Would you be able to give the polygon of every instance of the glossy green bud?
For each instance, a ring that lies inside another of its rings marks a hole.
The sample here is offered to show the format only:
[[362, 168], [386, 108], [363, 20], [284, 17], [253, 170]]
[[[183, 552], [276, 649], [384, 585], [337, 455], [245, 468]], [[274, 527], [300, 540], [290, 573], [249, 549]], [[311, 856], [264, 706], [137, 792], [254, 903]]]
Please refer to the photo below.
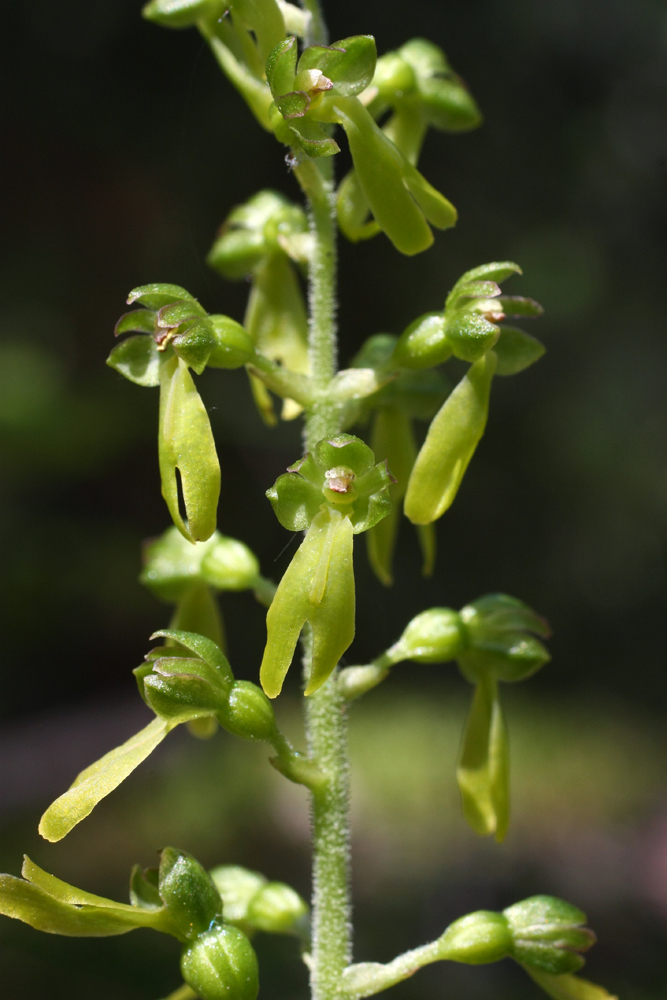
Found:
[[460, 616], [457, 612], [448, 608], [433, 608], [418, 615], [407, 625], [401, 637], [383, 656], [383, 663], [392, 664], [408, 659], [418, 662], [433, 663], [446, 662], [457, 658], [467, 645], [467, 635]]
[[278, 882], [266, 882], [248, 903], [247, 919], [256, 929], [271, 933], [302, 933], [307, 930], [309, 908], [304, 900], [288, 885]]
[[352, 558], [353, 540], [353, 526], [350, 518], [329, 506], [315, 515], [304, 539], [281, 580], [267, 615], [267, 642], [260, 670], [260, 680], [265, 693], [272, 699], [279, 694], [303, 626], [308, 620], [312, 630], [312, 667], [305, 694], [310, 695], [325, 682], [354, 638], [355, 592]]
[[210, 876], [194, 857], [188, 853], [177, 849], [168, 847], [161, 852], [158, 887], [160, 896], [171, 918], [185, 940], [193, 940], [208, 930], [212, 922], [219, 920], [222, 914], [222, 900]]
[[585, 926], [587, 918], [581, 910], [562, 900], [547, 895], [538, 895], [515, 904], [503, 911], [512, 935], [511, 956], [527, 968], [539, 970], [555, 975], [561, 975], [577, 971], [585, 964], [581, 953], [587, 951], [596, 941], [595, 934]]
[[[187, 540], [194, 542], [207, 540], [215, 531], [220, 487], [220, 469], [208, 415], [184, 361], [173, 355], [160, 363], [160, 375], [159, 460], [163, 495], [175, 524]], [[186, 517], [181, 517], [177, 471], [180, 475], [180, 485]]]
[[469, 638], [469, 645], [459, 658], [459, 664], [464, 674], [474, 684], [487, 675], [508, 682], [515, 682], [529, 677], [550, 660], [550, 654], [536, 636], [548, 638], [551, 632], [548, 622], [519, 600], [502, 594], [490, 594], [462, 608], [460, 613]]
[[488, 676], [477, 685], [464, 732], [457, 768], [457, 780], [461, 797], [464, 816], [471, 828], [480, 836], [494, 834], [496, 841], [501, 842], [505, 837], [509, 823], [509, 752], [506, 727], [498, 697], [497, 682]]
[[461, 918], [452, 923], [437, 942], [440, 959], [475, 965], [491, 963], [501, 960], [511, 954], [513, 943], [512, 937], [506, 918], [501, 914], [489, 911], [477, 911]]
[[258, 968], [256, 955], [246, 935], [233, 925], [213, 926], [184, 948], [181, 959], [181, 970], [184, 980], [201, 1000], [256, 1000], [259, 988]]
[[146, 19], [162, 26], [170, 28], [183, 28], [196, 25], [198, 21], [216, 19], [223, 16], [227, 5], [223, 0], [152, 0], [142, 8], [142, 16]]
[[174, 723], [184, 722], [205, 715], [214, 715], [225, 707], [230, 688], [229, 679], [222, 671], [195, 658], [179, 656], [164, 656], [149, 661], [150, 672], [141, 666], [136, 673], [140, 691], [146, 702], [159, 717]]
[[454, 500], [464, 474], [484, 431], [486, 425], [491, 384], [496, 362], [494, 352], [490, 352], [474, 364], [449, 396], [432, 422], [425, 441], [418, 455], [409, 481], [404, 507], [406, 515], [414, 524], [428, 524], [442, 516]]
[[265, 693], [256, 685], [247, 681], [235, 681], [224, 704], [218, 711], [218, 717], [223, 727], [233, 734], [244, 739], [274, 742], [278, 732], [274, 711]]
[[215, 533], [211, 541], [213, 542], [203, 554], [201, 569], [202, 575], [208, 584], [221, 591], [240, 591], [250, 589], [256, 585], [259, 574], [259, 564], [257, 558], [247, 545], [235, 539]]
[[302, 260], [304, 244], [308, 231], [308, 222], [304, 210], [277, 192], [266, 190], [259, 192], [245, 203], [234, 208], [227, 218], [207, 258], [207, 264], [227, 278], [239, 279], [253, 273], [268, 254], [281, 250], [294, 259]]

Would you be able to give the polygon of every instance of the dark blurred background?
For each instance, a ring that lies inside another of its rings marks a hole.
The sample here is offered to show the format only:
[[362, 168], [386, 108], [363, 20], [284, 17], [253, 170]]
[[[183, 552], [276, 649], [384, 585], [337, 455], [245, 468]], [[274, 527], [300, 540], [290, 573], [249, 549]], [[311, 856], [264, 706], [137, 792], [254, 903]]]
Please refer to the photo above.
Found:
[[[352, 713], [357, 959], [384, 960], [440, 933], [448, 921], [474, 908], [497, 908], [539, 891], [565, 896], [585, 908], [600, 937], [586, 972], [628, 1000], [658, 1000], [667, 990], [667, 806], [666, 741], [667, 345], [665, 334], [667, 107], [667, 10], [663, 0], [338, 0], [327, 8], [333, 38], [370, 31], [383, 52], [418, 34], [440, 43], [475, 94], [487, 119], [480, 131], [464, 136], [429, 135], [420, 167], [458, 207], [461, 221], [420, 258], [402, 259], [384, 238], [341, 250], [341, 356], [345, 364], [371, 332], [400, 332], [417, 314], [440, 307], [446, 292], [465, 269], [495, 259], [515, 259], [525, 270], [506, 290], [539, 298], [547, 314], [530, 328], [549, 348], [536, 367], [494, 385], [490, 425], [451, 512], [438, 524], [439, 559], [434, 581], [422, 581], [412, 528], [401, 531], [395, 588], [388, 593], [374, 580], [358, 545], [358, 634], [347, 661], [364, 662], [387, 646], [413, 614], [435, 604], [457, 607], [491, 589], [516, 594], [548, 617], [554, 626], [553, 662], [529, 684], [505, 690], [514, 762], [514, 825], [504, 846], [478, 841], [462, 824], [454, 784], [454, 763], [468, 689], [451, 668], [406, 666]], [[41, 865], [87, 889], [124, 898], [131, 864], [151, 864], [165, 842], [185, 847], [206, 863], [237, 862], [290, 882], [308, 896], [308, 819], [304, 795], [266, 767], [266, 752], [219, 736], [203, 745], [180, 731], [63, 843], [50, 847], [35, 834], [39, 814], [85, 765], [148, 721], [130, 672], [170, 613], [138, 585], [140, 541], [167, 527], [156, 457], [157, 392], [132, 385], [103, 365], [129, 288], [152, 280], [183, 284], [210, 309], [242, 319], [247, 287], [222, 283], [204, 264], [204, 257], [228, 209], [266, 185], [297, 197], [280, 146], [259, 130], [194, 31], [170, 32], [142, 22], [136, 0], [6, 0], [3, 5], [0, 354], [0, 524], [2, 636], [0, 719], [0, 866], [17, 875], [24, 849]], [[3, 918], [0, 927], [2, 995], [23, 1000], [154, 1000], [178, 986], [177, 948], [148, 931], [102, 942], [52, 939]], [[220, 529], [252, 545], [266, 575], [279, 577], [291, 555], [263, 492], [301, 451], [296, 423], [267, 433], [253, 410], [243, 373], [212, 372], [199, 381], [216, 433], [223, 472]], [[492, 968], [432, 967], [393, 992], [397, 998], [537, 998], [538, 990], [507, 962]], [[232, 664], [238, 676], [255, 679], [264, 638], [263, 612], [247, 594], [223, 598]], [[304, 997], [305, 975], [290, 940], [259, 939], [263, 998]], [[298, 737], [299, 687], [294, 679], [279, 711]]]

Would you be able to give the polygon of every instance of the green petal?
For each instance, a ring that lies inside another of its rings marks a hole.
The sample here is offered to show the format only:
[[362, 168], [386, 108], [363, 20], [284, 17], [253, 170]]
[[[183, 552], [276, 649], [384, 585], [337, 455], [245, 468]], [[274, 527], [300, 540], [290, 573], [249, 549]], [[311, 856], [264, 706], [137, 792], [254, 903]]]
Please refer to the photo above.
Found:
[[90, 814], [97, 803], [117, 787], [159, 744], [173, 726], [157, 717], [149, 725], [80, 773], [68, 791], [55, 800], [42, 817], [39, 827], [40, 834], [50, 842], [58, 842], [81, 821]]
[[494, 347], [498, 360], [496, 374], [506, 376], [519, 373], [540, 359], [545, 354], [545, 347], [539, 340], [516, 328], [501, 326], [500, 331], [500, 336]]
[[297, 72], [310, 69], [319, 69], [334, 85], [334, 92], [346, 97], [355, 95], [366, 89], [371, 83], [375, 70], [377, 55], [374, 37], [369, 35], [357, 35], [334, 42], [331, 46], [313, 45], [305, 48], [298, 64]]

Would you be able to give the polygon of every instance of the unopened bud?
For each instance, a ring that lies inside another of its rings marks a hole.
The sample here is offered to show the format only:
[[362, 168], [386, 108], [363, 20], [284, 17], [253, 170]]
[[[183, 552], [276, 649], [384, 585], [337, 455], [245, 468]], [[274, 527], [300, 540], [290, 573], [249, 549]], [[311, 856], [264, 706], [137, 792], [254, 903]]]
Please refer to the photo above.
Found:
[[466, 633], [459, 614], [450, 608], [433, 608], [418, 615], [409, 623], [400, 639], [387, 652], [382, 659], [382, 663], [396, 663], [406, 659], [422, 662], [444, 662], [456, 658], [466, 645]]
[[233, 684], [227, 703], [219, 710], [218, 717], [222, 726], [234, 735], [250, 740], [261, 740], [272, 742], [277, 734], [277, 728], [274, 711], [268, 698], [258, 686], [249, 681], [238, 681]]
[[181, 971], [185, 981], [201, 1000], [256, 1000], [259, 984], [257, 958], [250, 942], [242, 931], [232, 925], [214, 926], [183, 949], [181, 960]]
[[581, 910], [562, 900], [544, 895], [532, 897], [514, 905], [503, 911], [512, 936], [511, 956], [525, 966], [556, 975], [561, 975], [577, 971], [585, 964], [581, 953], [586, 951], [596, 942], [595, 934], [585, 926], [587, 918]]
[[489, 911], [477, 911], [457, 920], [449, 926], [438, 942], [441, 959], [476, 965], [496, 962], [511, 954], [512, 946], [512, 937], [506, 918], [501, 914]]
[[257, 892], [250, 902], [247, 913], [247, 919], [257, 929], [272, 933], [291, 933], [303, 925], [308, 915], [308, 906], [295, 890], [286, 884], [278, 882], [268, 882]]
[[173, 848], [166, 848], [162, 851], [159, 872], [159, 893], [173, 922], [186, 939], [193, 939], [209, 929], [211, 923], [222, 916], [222, 900], [210, 876], [194, 857], [186, 852]]

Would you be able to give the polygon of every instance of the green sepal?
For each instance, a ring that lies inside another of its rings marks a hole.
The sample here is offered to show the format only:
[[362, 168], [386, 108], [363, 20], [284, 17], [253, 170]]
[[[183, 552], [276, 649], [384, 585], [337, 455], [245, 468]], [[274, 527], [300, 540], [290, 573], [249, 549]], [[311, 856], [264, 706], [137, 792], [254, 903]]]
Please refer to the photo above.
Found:
[[261, 231], [254, 231], [240, 227], [229, 227], [225, 226], [206, 257], [206, 262], [211, 268], [229, 279], [238, 280], [250, 274], [253, 270], [263, 259], [266, 253], [265, 237]]
[[45, 872], [25, 856], [21, 878], [4, 874], [0, 875], [0, 914], [20, 920], [38, 930], [66, 936], [89, 937], [113, 936], [126, 933], [136, 928], [145, 927], [177, 936], [178, 932], [163, 908], [153, 910], [116, 902], [78, 889]]
[[181, 958], [181, 972], [186, 982], [201, 1000], [256, 1000], [259, 987], [258, 965], [255, 953], [246, 935], [239, 929], [231, 925], [214, 925], [184, 948]]
[[304, 117], [310, 106], [311, 100], [308, 94], [303, 91], [293, 91], [276, 98], [275, 103], [283, 118], [287, 121], [297, 118]]
[[396, 364], [402, 367], [418, 369], [432, 367], [440, 364], [451, 358], [452, 346], [447, 337], [443, 312], [430, 312], [422, 315], [410, 323], [403, 332], [396, 345], [393, 358]]
[[499, 701], [496, 681], [487, 676], [476, 687], [464, 733], [456, 771], [464, 816], [470, 827], [480, 836], [494, 834], [497, 842], [502, 842], [507, 832], [509, 821], [509, 750], [505, 723]]
[[236, 681], [229, 692], [228, 697], [218, 711], [218, 718], [222, 726], [232, 734], [247, 740], [273, 743], [278, 735], [277, 725], [274, 711], [268, 698], [258, 686], [248, 681]]
[[273, 48], [285, 38], [285, 23], [279, 6], [276, 0], [232, 0], [229, 4], [235, 19], [237, 18], [246, 29], [254, 33], [257, 41], [257, 49], [262, 66], [266, 63]]
[[154, 283], [135, 288], [129, 294], [126, 301], [128, 305], [138, 303], [149, 309], [158, 310], [164, 306], [179, 301], [197, 302], [192, 295], [180, 286], [166, 283]]
[[398, 641], [383, 655], [382, 662], [388, 665], [397, 663], [407, 659], [418, 662], [433, 663], [447, 662], [459, 657], [468, 644], [468, 636], [460, 614], [450, 608], [432, 608], [418, 615], [407, 625]]
[[298, 52], [297, 39], [293, 36], [285, 39], [277, 44], [271, 52], [267, 60], [266, 67], [267, 81], [274, 97], [286, 94], [293, 90]]
[[553, 1000], [618, 1000], [618, 997], [610, 995], [607, 990], [589, 981], [574, 975], [554, 975], [526, 967], [525, 970], [538, 986]]
[[208, 358], [208, 366], [217, 368], [234, 369], [242, 366], [251, 360], [254, 354], [252, 339], [242, 325], [226, 315], [209, 315], [209, 322], [212, 327], [215, 344]]
[[219, 671], [198, 659], [179, 656], [164, 656], [152, 661], [150, 673], [146, 674], [142, 670], [142, 684], [145, 700], [156, 715], [172, 723], [183, 723], [202, 716], [215, 714], [224, 707], [230, 688], [227, 678]]
[[578, 971], [585, 964], [581, 953], [587, 951], [596, 941], [595, 934], [585, 926], [587, 919], [585, 914], [573, 905], [552, 896], [538, 895], [515, 904], [503, 911], [512, 935], [511, 956], [527, 969], [534, 969], [554, 975], [563, 975]]
[[222, 900], [209, 874], [190, 853], [169, 847], [162, 851], [160, 860], [158, 889], [161, 898], [171, 919], [184, 939], [191, 940], [208, 930], [211, 924], [222, 917]]
[[305, 694], [311, 694], [325, 682], [354, 638], [355, 587], [352, 560], [353, 529], [350, 520], [335, 510], [326, 508], [317, 514], [309, 527], [305, 538], [282, 578], [267, 615], [267, 642], [260, 670], [260, 680], [265, 693], [272, 699], [279, 694], [303, 626], [309, 621], [312, 629], [312, 667]]
[[464, 474], [486, 426], [490, 391], [496, 361], [494, 351], [490, 351], [474, 364], [449, 396], [432, 422], [411, 474], [404, 505], [406, 515], [414, 524], [428, 524], [442, 516], [454, 500]]
[[394, 105], [397, 99], [413, 92], [416, 87], [416, 77], [412, 66], [397, 52], [388, 52], [378, 58], [372, 82], [372, 86], [378, 90], [378, 96], [380, 100], [390, 105]]
[[208, 363], [212, 353], [219, 344], [211, 323], [208, 319], [193, 319], [185, 322], [175, 329], [171, 344], [175, 353], [197, 374], [202, 374]]
[[[193, 542], [207, 540], [216, 528], [217, 507], [220, 490], [220, 469], [208, 415], [185, 363], [176, 356], [161, 362], [160, 380], [159, 459], [163, 495], [175, 524], [186, 538]], [[182, 493], [187, 521], [181, 516], [176, 471], [180, 473]]]
[[497, 342], [499, 335], [499, 330], [498, 326], [488, 321], [484, 316], [474, 312], [456, 312], [452, 318], [446, 317], [445, 327], [447, 341], [451, 348], [453, 354], [459, 359], [473, 363], [483, 357]]
[[179, 29], [196, 25], [199, 20], [217, 19], [224, 14], [227, 4], [222, 0], [152, 0], [142, 8], [142, 17], [148, 20], [165, 27]]
[[120, 746], [112, 750], [79, 774], [70, 788], [51, 804], [42, 817], [39, 826], [39, 832], [48, 841], [57, 842], [69, 833], [78, 823], [89, 815], [97, 803], [117, 787], [161, 742], [174, 725], [157, 717], [151, 723]]
[[155, 867], [144, 869], [138, 864], [133, 867], [131, 872], [129, 893], [132, 906], [144, 908], [142, 909], [154, 910], [162, 908], [164, 904], [159, 894], [158, 886], [159, 882], [159, 869]]
[[380, 227], [374, 220], [370, 219], [370, 206], [362, 188], [355, 170], [351, 170], [342, 180], [337, 190], [337, 217], [340, 230], [353, 244], [373, 237], [380, 232]]
[[166, 329], [177, 327], [185, 321], [189, 319], [200, 318], [205, 318], [207, 314], [203, 307], [194, 299], [190, 299], [185, 301], [179, 301], [173, 302], [160, 308], [157, 313], [157, 326]]
[[156, 322], [156, 314], [155, 310], [142, 308], [126, 313], [120, 317], [114, 328], [114, 336], [117, 337], [130, 332], [146, 333], [152, 335], [154, 334]]
[[154, 340], [152, 336], [139, 335], [129, 337], [114, 348], [107, 359], [106, 363], [130, 381], [142, 386], [151, 387], [160, 385], [160, 355]]
[[319, 69], [334, 85], [333, 92], [348, 97], [359, 94], [369, 86], [374, 75], [377, 58], [375, 39], [369, 35], [357, 35], [334, 42], [331, 46], [313, 45], [305, 48], [299, 60], [297, 73], [312, 69]]
[[190, 632], [171, 629], [161, 629], [151, 635], [151, 640], [161, 637], [173, 640], [193, 653], [211, 667], [218, 669], [232, 682], [233, 676], [227, 659], [221, 648], [208, 637]]
[[496, 374], [502, 376], [514, 375], [522, 371], [540, 359], [545, 354], [545, 347], [538, 339], [516, 328], [501, 326], [499, 339], [493, 347], [498, 360]]
[[454, 921], [437, 941], [437, 945], [440, 959], [472, 965], [488, 964], [499, 961], [511, 954], [512, 938], [505, 915], [489, 911], [477, 911]]
[[321, 508], [323, 501], [321, 490], [312, 485], [296, 472], [289, 472], [280, 476], [274, 485], [268, 490], [266, 494], [281, 525], [290, 531], [298, 531], [307, 529]]
[[490, 281], [498, 284], [515, 274], [523, 274], [518, 264], [508, 261], [503, 262], [493, 262], [479, 266], [464, 273], [449, 294], [446, 304], [448, 307], [461, 293], [462, 287], [476, 281]]
[[543, 307], [537, 302], [530, 298], [522, 296], [509, 296], [501, 295], [498, 300], [499, 304], [506, 316], [532, 318], [537, 318], [543, 315], [544, 311]]

